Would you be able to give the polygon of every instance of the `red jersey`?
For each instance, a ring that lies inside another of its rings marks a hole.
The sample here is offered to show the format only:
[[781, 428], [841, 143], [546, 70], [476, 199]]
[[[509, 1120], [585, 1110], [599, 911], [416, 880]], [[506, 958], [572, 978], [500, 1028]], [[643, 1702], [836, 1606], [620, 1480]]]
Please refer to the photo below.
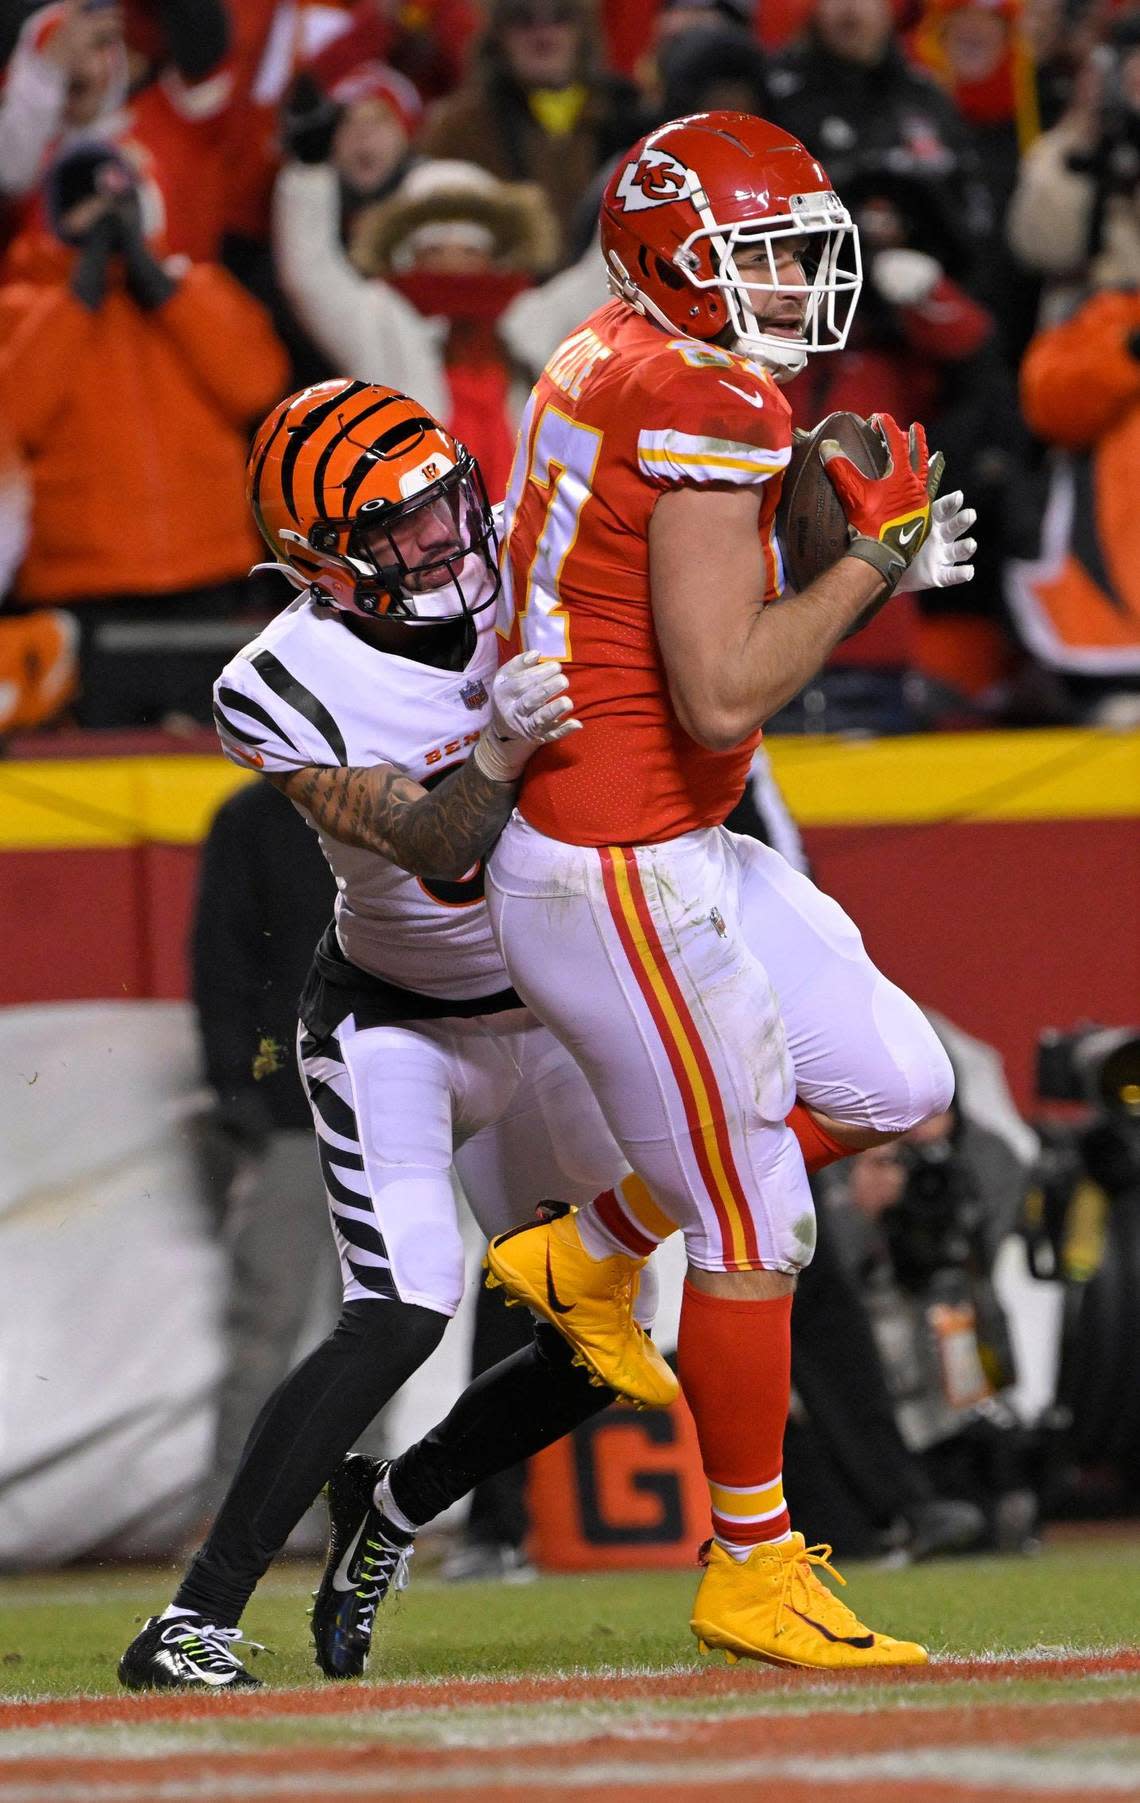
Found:
[[[648, 530], [660, 493], [680, 485], [758, 486], [767, 601], [781, 592], [782, 572], [773, 526], [781, 478], [791, 450], [791, 409], [762, 367], [728, 351], [667, 333], [617, 300], [597, 311], [558, 348], [536, 384], [523, 419], [505, 507], [501, 630], [514, 650], [531, 647], [564, 661], [582, 731], [538, 752], [526, 767], [518, 807], [529, 822], [550, 837], [585, 845], [650, 843], [721, 823], [741, 797], [759, 734], [726, 751], [705, 750], [685, 732], [673, 711], [650, 604]], [[693, 569], [693, 606], [701, 606], [701, 572]]]

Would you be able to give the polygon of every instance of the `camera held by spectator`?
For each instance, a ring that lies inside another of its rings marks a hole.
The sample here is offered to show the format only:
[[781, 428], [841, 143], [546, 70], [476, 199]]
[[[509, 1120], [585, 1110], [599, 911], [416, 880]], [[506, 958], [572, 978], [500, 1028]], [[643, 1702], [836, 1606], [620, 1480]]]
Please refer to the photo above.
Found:
[[847, 1195], [860, 1226], [861, 1265], [875, 1336], [905, 1443], [919, 1455], [942, 1494], [966, 1496], [986, 1512], [990, 1544], [1007, 1551], [1030, 1547], [1038, 1512], [1032, 1479], [1035, 1438], [1017, 1417], [1005, 1396], [1015, 1380], [1011, 1339], [993, 1279], [994, 1260], [1008, 1210], [1001, 1185], [993, 1185], [980, 1143], [994, 1136], [951, 1111], [896, 1144], [873, 1149], [851, 1163]]
[[1047, 1283], [1060, 1284], [1063, 1297], [1053, 1441], [1051, 1508], [1058, 1514], [1132, 1514], [1140, 1491], [1140, 1412], [1134, 1375], [1135, 1348], [1140, 1342], [1140, 1029], [1106, 1028], [1086, 1024], [1070, 1032], [1047, 1031], [1038, 1042], [1037, 1090], [1051, 1117], [1040, 1125], [1043, 1152], [1022, 1223], [1031, 1274]]
[[1133, 196], [1140, 178], [1140, 18], [1126, 17], [1115, 26], [1106, 42], [1095, 48], [1089, 60], [1097, 76], [1096, 94], [1091, 111], [1094, 129], [1091, 143], [1071, 150], [1066, 158], [1070, 170], [1091, 177], [1098, 191]]
[[80, 621], [81, 725], [146, 725], [174, 716], [209, 719], [210, 677], [221, 654], [247, 626], [233, 621], [246, 603], [245, 575], [256, 553], [242, 491], [247, 422], [279, 392], [285, 377], [285, 357], [262, 308], [217, 264], [164, 257], [151, 192], [127, 157], [111, 145], [87, 141], [69, 147], [50, 166], [39, 201], [44, 225], [19, 235], [8, 257], [17, 278], [0, 287], [0, 407], [31, 486], [30, 533], [13, 589], [19, 605], [73, 607]]
[[1070, 103], [1058, 122], [1030, 146], [1022, 161], [1006, 224], [1010, 246], [1023, 267], [1052, 279], [1041, 308], [1043, 324], [1059, 320], [1090, 290], [1140, 283], [1140, 15], [1131, 10], [1120, 18], [1088, 53], [1078, 73]]

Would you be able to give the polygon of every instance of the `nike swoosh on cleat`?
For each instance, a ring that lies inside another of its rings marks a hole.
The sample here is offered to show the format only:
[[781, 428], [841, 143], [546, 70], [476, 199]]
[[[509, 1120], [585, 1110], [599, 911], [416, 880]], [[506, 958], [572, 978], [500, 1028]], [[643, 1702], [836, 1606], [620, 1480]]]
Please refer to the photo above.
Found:
[[211, 1687], [222, 1687], [232, 1683], [232, 1674], [220, 1674], [209, 1670], [199, 1665], [193, 1657], [185, 1651], [180, 1650], [176, 1653], [166, 1652], [156, 1655], [156, 1662], [165, 1665], [178, 1682], [185, 1682], [187, 1670], [200, 1681]]
[[353, 1557], [364, 1531], [368, 1519], [365, 1515], [332, 1576], [332, 1584], [334, 1589], [341, 1592], [348, 1592], [356, 1589], [360, 1574], [353, 1576], [351, 1570]]
[[835, 1644], [844, 1644], [860, 1650], [870, 1649], [875, 1643], [875, 1636], [869, 1632], [861, 1636], [838, 1636], [824, 1625], [791, 1606], [791, 1611], [816, 1630], [828, 1641]]
[[546, 1257], [546, 1281], [548, 1302], [552, 1310], [559, 1315], [564, 1315], [572, 1312], [574, 1305], [565, 1305], [560, 1302], [555, 1289], [552, 1273], [550, 1249], [548, 1245]]
[[764, 405], [764, 399], [762, 395], [740, 389], [735, 384], [721, 379], [720, 385], [724, 386], [745, 400], [748, 404], [757, 409], [762, 409]]

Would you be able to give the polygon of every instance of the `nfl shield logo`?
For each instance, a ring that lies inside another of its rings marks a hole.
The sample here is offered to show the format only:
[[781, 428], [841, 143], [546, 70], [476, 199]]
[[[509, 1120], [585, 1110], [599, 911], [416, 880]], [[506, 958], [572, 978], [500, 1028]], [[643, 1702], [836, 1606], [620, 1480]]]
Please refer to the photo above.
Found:
[[485, 684], [482, 679], [473, 679], [460, 688], [460, 696], [466, 708], [472, 711], [477, 711], [488, 703], [488, 694]]

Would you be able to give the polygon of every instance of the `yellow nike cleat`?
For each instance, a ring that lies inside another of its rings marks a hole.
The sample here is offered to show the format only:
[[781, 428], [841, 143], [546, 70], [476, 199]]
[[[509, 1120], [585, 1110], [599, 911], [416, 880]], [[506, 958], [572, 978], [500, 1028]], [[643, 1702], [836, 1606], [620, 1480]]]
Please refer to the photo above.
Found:
[[572, 1209], [556, 1218], [517, 1228], [491, 1240], [484, 1262], [488, 1287], [505, 1287], [509, 1301], [527, 1304], [557, 1330], [575, 1350], [575, 1362], [586, 1365], [592, 1380], [643, 1406], [666, 1407], [679, 1396], [679, 1382], [633, 1314], [643, 1261], [619, 1254], [597, 1261], [584, 1250]]
[[698, 1590], [690, 1623], [702, 1653], [722, 1649], [729, 1663], [748, 1657], [776, 1664], [826, 1669], [925, 1664], [928, 1654], [922, 1646], [871, 1631], [817, 1577], [815, 1567], [823, 1568], [842, 1585], [845, 1581], [830, 1563], [831, 1546], [806, 1547], [802, 1534], [794, 1533], [788, 1541], [756, 1548], [746, 1561], [738, 1562], [713, 1540], [701, 1552], [706, 1571]]

